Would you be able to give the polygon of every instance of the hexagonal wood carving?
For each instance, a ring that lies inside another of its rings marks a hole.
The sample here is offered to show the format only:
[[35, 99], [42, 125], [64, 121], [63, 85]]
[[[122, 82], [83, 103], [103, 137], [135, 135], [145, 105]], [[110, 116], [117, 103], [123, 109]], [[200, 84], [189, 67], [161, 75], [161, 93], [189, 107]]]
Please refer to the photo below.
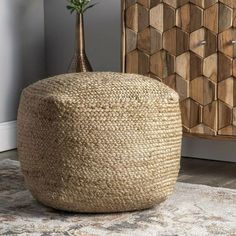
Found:
[[217, 4], [215, 4], [210, 7], [206, 9], [205, 8], [204, 15], [204, 26], [208, 29], [216, 33], [218, 33], [219, 27], [219, 18], [218, 20], [219, 14], [219, 5]]
[[149, 18], [148, 9], [147, 9], [139, 4], [135, 4], [126, 9], [126, 26], [136, 32], [141, 31], [147, 27], [148, 27], [149, 23]]
[[228, 56], [232, 58], [235, 58], [236, 56], [236, 46], [234, 42], [236, 39], [236, 29], [231, 28], [225, 31], [224, 31], [218, 35], [218, 41], [219, 51]]
[[232, 109], [225, 104], [223, 102], [219, 101], [219, 106], [218, 104], [219, 108], [218, 107], [219, 111], [219, 118], [218, 129], [221, 129], [225, 127], [230, 125], [232, 122]]
[[169, 52], [173, 55], [179, 55], [189, 50], [189, 35], [185, 32], [181, 30], [178, 28], [174, 28], [164, 32], [163, 37], [163, 48]]
[[138, 20], [137, 9], [138, 5], [136, 3], [135, 5], [131, 5], [130, 7], [126, 9], [126, 27], [127, 27], [137, 32], [138, 30]]
[[133, 5], [138, 1], [136, 0], [125, 0], [125, 9], [126, 9], [132, 5]]
[[232, 8], [236, 8], [236, 1], [234, 0], [219, 0], [220, 2], [225, 4], [226, 5], [227, 5]]
[[213, 54], [207, 57], [203, 60], [203, 75], [211, 80], [215, 82], [217, 82], [218, 59], [217, 53]]
[[179, 7], [187, 3], [188, 3], [189, 0], [164, 0], [162, 1], [169, 5], [175, 8]]
[[181, 101], [189, 97], [189, 91], [188, 86], [189, 88], [189, 82], [185, 80], [185, 79], [178, 75], [176, 75], [176, 90], [178, 93], [180, 97], [180, 101]]
[[202, 28], [198, 30], [191, 33], [190, 36], [190, 50], [202, 57], [206, 57], [214, 53], [216, 53], [217, 49], [217, 38], [216, 34], [205, 28]]
[[175, 90], [176, 90], [176, 76], [178, 75], [175, 74], [173, 74], [163, 79], [162, 82], [171, 88]]
[[128, 53], [136, 49], [137, 47], [137, 33], [134, 31], [128, 28], [126, 28], [126, 53]]
[[229, 57], [221, 53], [218, 54], [219, 61], [217, 62], [219, 62], [218, 79], [219, 82], [228, 78], [231, 77], [232, 73], [233, 73], [232, 70], [232, 58]]
[[217, 2], [219, 0], [191, 0], [189, 1], [201, 7], [201, 8], [205, 8], [204, 9], [209, 7]]
[[181, 7], [177, 9], [176, 16], [176, 25], [184, 31], [188, 32], [192, 32], [196, 30], [201, 28], [203, 25], [203, 9], [193, 4], [186, 4]]
[[236, 8], [234, 8], [233, 11], [233, 20], [232, 25], [235, 29], [236, 27]]
[[143, 74], [161, 81], [178, 92], [180, 96], [183, 124], [183, 128], [185, 132], [211, 135], [236, 135], [236, 40], [236, 0], [126, 0], [125, 13], [125, 29], [126, 37], [124, 41], [126, 45], [125, 50], [125, 71], [127, 72]]
[[223, 4], [219, 4], [219, 32], [221, 32], [231, 27], [232, 27], [233, 19], [233, 9], [232, 9], [227, 6]]
[[205, 77], [198, 77], [190, 82], [190, 96], [196, 101], [202, 105], [206, 105], [212, 102], [216, 99], [216, 85]]
[[164, 78], [174, 73], [175, 71], [175, 59], [173, 55], [171, 55], [164, 50], [160, 51], [151, 56], [150, 61], [150, 71], [155, 74], [160, 78]]
[[151, 8], [155, 6], [161, 2], [163, 1], [161, 0], [138, 0], [136, 1], [147, 8]]
[[148, 53], [152, 54], [159, 50], [161, 50], [162, 46], [162, 36], [160, 32], [155, 29], [151, 27], [150, 27], [138, 33], [138, 49], [142, 50]]
[[220, 100], [227, 104], [231, 107], [232, 107], [236, 106], [236, 79], [232, 77], [230, 78], [229, 78], [220, 82], [218, 85], [218, 96]]
[[236, 77], [236, 59], [234, 59], [233, 62], [233, 76]]
[[141, 51], [136, 50], [131, 52], [126, 56], [126, 63], [127, 63], [126, 67], [127, 73], [134, 73], [146, 75], [149, 71], [149, 56]]
[[234, 108], [233, 109], [233, 125], [236, 126], [236, 107]]
[[183, 125], [187, 128], [185, 129], [189, 129], [193, 127], [199, 125], [197, 124], [201, 123], [202, 109], [200, 105], [191, 99], [187, 98], [189, 99], [186, 99], [181, 102], [180, 101], [180, 106], [182, 114], [182, 119]]
[[203, 134], [211, 136], [215, 136], [216, 135], [216, 131], [215, 131], [211, 129], [207, 126], [203, 124], [201, 124], [197, 126], [191, 129], [190, 128], [190, 133], [196, 134], [195, 133], [199, 134]]
[[203, 111], [203, 123], [209, 127], [213, 130], [217, 131], [217, 118], [216, 120], [217, 114], [217, 101], [213, 101], [213, 102], [209, 104], [206, 106], [204, 106]]
[[181, 56], [176, 57], [176, 73], [186, 80], [190, 80], [190, 54], [191, 53], [187, 52], [180, 55]]
[[228, 135], [233, 136], [231, 135], [235, 136], [236, 134], [236, 127], [232, 125], [225, 127], [224, 128], [219, 130], [218, 133], [220, 135]]
[[[202, 58], [198, 57], [197, 55], [193, 53], [188, 51], [188, 52], [182, 54], [176, 57], [176, 73], [182, 77], [187, 80], [191, 80], [198, 77], [202, 75], [203, 73], [202, 68], [203, 70], [203, 62]], [[209, 69], [206, 69], [206, 62], [205, 64], [205, 71], [207, 70], [211, 70], [210, 68], [214, 67], [213, 66], [212, 63], [209, 68]]]
[[203, 66], [203, 62], [202, 58], [197, 55], [194, 53], [190, 52], [190, 80], [192, 80], [202, 75], [204, 73], [202, 72]]
[[[174, 9], [169, 6], [165, 4], [160, 4], [150, 9], [150, 25], [158, 30], [162, 32], [167, 30], [170, 29], [175, 26], [175, 13]], [[157, 17], [158, 16], [160, 17]]]

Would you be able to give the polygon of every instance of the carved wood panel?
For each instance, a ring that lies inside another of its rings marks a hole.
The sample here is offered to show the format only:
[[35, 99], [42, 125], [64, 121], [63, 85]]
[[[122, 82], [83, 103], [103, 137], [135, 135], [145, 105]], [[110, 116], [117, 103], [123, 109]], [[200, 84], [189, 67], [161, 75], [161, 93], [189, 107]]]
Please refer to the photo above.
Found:
[[219, 59], [219, 66], [218, 89], [218, 98], [219, 102], [218, 115], [218, 135], [236, 135], [236, 76], [235, 72], [236, 68], [235, 60], [236, 54], [236, 32], [235, 17], [236, 0], [220, 0], [219, 6], [219, 33], [218, 37]]
[[157, 79], [174, 89], [179, 93], [182, 113], [183, 127], [184, 131], [191, 134], [220, 135], [236, 135], [236, 76], [236, 42], [236, 0], [126, 0], [125, 2], [124, 8], [125, 16], [124, 20], [125, 38], [124, 71], [130, 73], [137, 73], [146, 75]]

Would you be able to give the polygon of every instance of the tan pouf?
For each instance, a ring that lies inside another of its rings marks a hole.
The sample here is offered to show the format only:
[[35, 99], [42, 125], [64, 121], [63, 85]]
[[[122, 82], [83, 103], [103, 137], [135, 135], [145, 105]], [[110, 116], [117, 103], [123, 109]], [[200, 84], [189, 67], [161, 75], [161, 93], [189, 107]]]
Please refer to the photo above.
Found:
[[153, 79], [138, 75], [114, 73], [80, 73], [61, 75], [40, 81], [26, 88], [22, 93], [18, 116], [18, 150], [22, 169], [27, 185], [34, 197], [45, 205], [64, 210], [83, 212], [111, 212], [128, 211], [148, 208], [163, 201], [172, 192], [179, 170], [182, 131], [178, 97], [177, 93], [165, 85]]

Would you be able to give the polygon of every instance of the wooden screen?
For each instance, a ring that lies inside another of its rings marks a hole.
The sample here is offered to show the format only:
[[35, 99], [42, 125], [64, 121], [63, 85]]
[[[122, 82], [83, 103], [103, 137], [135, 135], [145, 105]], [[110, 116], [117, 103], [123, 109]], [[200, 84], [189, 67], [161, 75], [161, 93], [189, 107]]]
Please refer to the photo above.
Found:
[[124, 0], [123, 5], [124, 26], [123, 59], [124, 72], [141, 74], [149, 76], [161, 81], [177, 91], [180, 96], [180, 101], [182, 113], [183, 127], [185, 132], [191, 134], [201, 134], [213, 136], [220, 135], [236, 135], [236, 58], [236, 19], [236, 0], [128, 0]]

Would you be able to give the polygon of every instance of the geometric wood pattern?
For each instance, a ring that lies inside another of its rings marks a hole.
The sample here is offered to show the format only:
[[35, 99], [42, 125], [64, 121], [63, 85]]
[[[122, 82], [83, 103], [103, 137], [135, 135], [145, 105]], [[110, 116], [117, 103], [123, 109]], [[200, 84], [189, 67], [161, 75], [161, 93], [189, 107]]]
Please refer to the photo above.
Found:
[[184, 31], [187, 32], [192, 32], [198, 29], [203, 26], [203, 9], [202, 9], [194, 4], [188, 3], [190, 4], [186, 4], [181, 7], [177, 9], [176, 14], [176, 25]]
[[221, 4], [220, 2], [219, 7], [219, 14], [218, 18], [219, 24], [219, 28], [218, 26], [219, 30], [217, 31], [221, 32], [231, 27], [232, 26], [233, 18], [233, 9], [224, 4]]
[[219, 82], [228, 78], [232, 76], [233, 71], [232, 58], [227, 56], [226, 55], [222, 53], [218, 53], [218, 63], [219, 61], [218, 67], [219, 71], [218, 69], [218, 80]]
[[177, 91], [180, 97], [180, 104], [182, 113], [183, 131], [192, 134], [202, 134], [214, 136], [219, 135], [236, 135], [236, 0], [125, 0], [124, 14], [125, 40], [124, 71], [130, 73], [137, 73], [150, 76], [161, 81]]
[[233, 108], [234, 107], [236, 107], [236, 91], [235, 93], [236, 85], [236, 79], [232, 77], [231, 77], [227, 79], [222, 81], [218, 84], [218, 96], [219, 100], [220, 100], [228, 105]]
[[232, 8], [236, 8], [236, 1], [234, 0], [219, 0], [219, 1], [228, 6]]
[[151, 27], [150, 27], [138, 33], [138, 44], [137, 46], [139, 50], [152, 54], [161, 49], [162, 47], [162, 36], [160, 32], [155, 29]]
[[204, 58], [212, 54], [217, 52], [217, 35], [209, 30], [205, 28], [200, 28], [200, 29], [195, 31], [190, 34], [190, 50], [192, 51], [201, 57]]
[[150, 57], [150, 72], [156, 75], [157, 75], [158, 78], [165, 78], [171, 75], [172, 74], [174, 74], [174, 62], [175, 64], [174, 56], [170, 54], [166, 51], [164, 50], [162, 50], [154, 54]]
[[191, 0], [189, 1], [199, 6], [204, 9], [205, 9], [216, 3], [218, 0]]
[[204, 15], [204, 27], [212, 31], [213, 32], [218, 33], [219, 26], [219, 8], [217, 4], [215, 4], [210, 7], [206, 9], [205, 8]]
[[204, 106], [209, 104], [216, 100], [216, 84], [208, 79], [208, 78], [202, 76], [202, 77], [195, 78], [195, 79], [190, 82], [190, 97], [194, 100], [200, 104]]
[[235, 58], [236, 56], [236, 46], [235, 48], [236, 40], [236, 29], [232, 28], [230, 28], [225, 31], [221, 32], [218, 36], [218, 41], [219, 51], [226, 55], [227, 56], [232, 57], [230, 58]]
[[216, 53], [214, 54], [213, 54], [207, 57], [203, 60], [203, 75], [209, 79], [210, 80], [215, 81], [213, 82], [217, 83], [218, 69], [218, 54]]
[[[150, 9], [150, 26], [160, 31], [161, 32], [163, 32], [167, 30], [172, 28], [175, 24], [175, 13], [174, 9], [169, 6], [165, 4], [158, 4], [158, 5]], [[165, 19], [163, 18], [168, 19], [168, 21], [164, 21], [160, 19]], [[155, 17], [158, 15], [160, 17]]]
[[163, 33], [163, 48], [170, 53], [175, 56], [177, 56], [189, 50], [189, 38], [188, 34], [181, 30], [177, 28], [173, 28]]

